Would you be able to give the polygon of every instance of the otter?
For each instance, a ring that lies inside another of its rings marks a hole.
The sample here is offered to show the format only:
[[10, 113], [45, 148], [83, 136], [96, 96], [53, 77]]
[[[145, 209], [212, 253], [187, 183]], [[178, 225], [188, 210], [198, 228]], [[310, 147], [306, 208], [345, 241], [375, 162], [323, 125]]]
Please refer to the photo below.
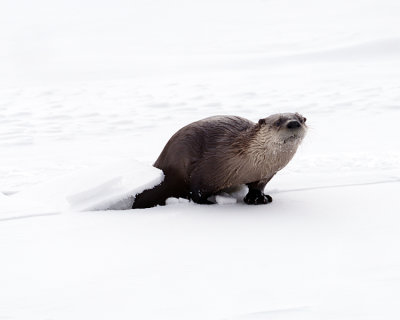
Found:
[[173, 135], [167, 143], [153, 166], [162, 170], [165, 176], [164, 180], [160, 185], [136, 195], [132, 208], [147, 208], [159, 205], [164, 205], [168, 197], [185, 198], [199, 204], [211, 204], [208, 198], [222, 191], [247, 184], [248, 192], [244, 198], [244, 203], [257, 205], [272, 202], [272, 197], [263, 193], [266, 185], [278, 171], [285, 167], [295, 154], [307, 131], [306, 118], [298, 113], [281, 113], [262, 118], [256, 123], [238, 116], [214, 116], [194, 122], [182, 128]]

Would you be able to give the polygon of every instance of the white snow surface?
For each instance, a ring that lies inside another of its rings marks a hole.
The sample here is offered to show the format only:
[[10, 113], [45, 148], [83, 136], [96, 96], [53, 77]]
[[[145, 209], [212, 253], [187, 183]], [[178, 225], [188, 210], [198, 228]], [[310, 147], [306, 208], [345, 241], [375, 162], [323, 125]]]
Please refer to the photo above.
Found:
[[102, 210], [119, 209], [117, 210], [131, 209], [133, 204], [135, 195], [147, 189], [150, 189], [161, 183], [164, 177], [162, 171], [150, 165], [143, 164], [134, 160], [126, 160], [124, 161], [116, 161], [103, 166], [82, 170], [78, 170], [78, 172], [60, 177], [29, 187], [22, 191], [10, 196], [2, 198], [2, 208], [5, 212], [1, 215], [0, 219], [9, 219], [35, 215], [55, 214], [67, 211]]
[[[184, 1], [97, 1], [3, 0], [0, 5], [0, 279], [0, 319], [209, 319], [213, 320], [296, 319], [399, 319], [400, 273], [400, 138], [400, 3], [393, 0], [343, 1], [290, 0]], [[161, 182], [163, 174], [151, 166], [172, 134], [187, 123], [216, 114], [235, 114], [255, 121], [275, 112], [299, 112], [308, 118], [309, 132], [291, 163], [274, 177], [265, 190], [275, 201], [265, 206], [246, 206], [241, 200], [246, 190], [215, 196], [216, 205], [204, 206], [171, 197], [164, 207], [130, 211], [134, 194]]]

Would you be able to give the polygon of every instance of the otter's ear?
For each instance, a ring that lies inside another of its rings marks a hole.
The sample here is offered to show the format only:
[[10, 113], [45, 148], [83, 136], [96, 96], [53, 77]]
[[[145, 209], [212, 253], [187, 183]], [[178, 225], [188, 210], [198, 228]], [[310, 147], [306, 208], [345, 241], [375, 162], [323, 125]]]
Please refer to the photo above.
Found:
[[265, 119], [259, 119], [258, 124], [260, 125], [264, 125], [266, 123]]

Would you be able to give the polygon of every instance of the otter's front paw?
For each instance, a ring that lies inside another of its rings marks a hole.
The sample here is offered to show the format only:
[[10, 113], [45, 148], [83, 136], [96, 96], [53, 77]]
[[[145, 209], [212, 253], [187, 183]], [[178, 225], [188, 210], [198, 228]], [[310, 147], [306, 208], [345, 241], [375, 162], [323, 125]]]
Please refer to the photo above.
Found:
[[262, 204], [266, 204], [272, 202], [272, 197], [268, 195], [266, 195], [260, 191], [249, 191], [249, 193], [245, 196], [244, 201], [247, 204], [257, 205]]

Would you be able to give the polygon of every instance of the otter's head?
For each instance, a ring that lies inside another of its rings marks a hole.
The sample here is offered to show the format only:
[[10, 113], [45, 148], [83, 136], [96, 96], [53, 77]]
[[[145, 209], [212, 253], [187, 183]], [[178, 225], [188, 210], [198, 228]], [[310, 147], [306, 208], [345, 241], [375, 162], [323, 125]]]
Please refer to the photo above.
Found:
[[269, 141], [270, 142], [282, 145], [288, 145], [296, 146], [300, 144], [306, 133], [307, 129], [306, 118], [298, 113], [282, 113], [280, 114], [275, 114], [265, 118], [259, 120], [258, 124], [260, 132], [263, 132], [263, 135], [267, 136]]

